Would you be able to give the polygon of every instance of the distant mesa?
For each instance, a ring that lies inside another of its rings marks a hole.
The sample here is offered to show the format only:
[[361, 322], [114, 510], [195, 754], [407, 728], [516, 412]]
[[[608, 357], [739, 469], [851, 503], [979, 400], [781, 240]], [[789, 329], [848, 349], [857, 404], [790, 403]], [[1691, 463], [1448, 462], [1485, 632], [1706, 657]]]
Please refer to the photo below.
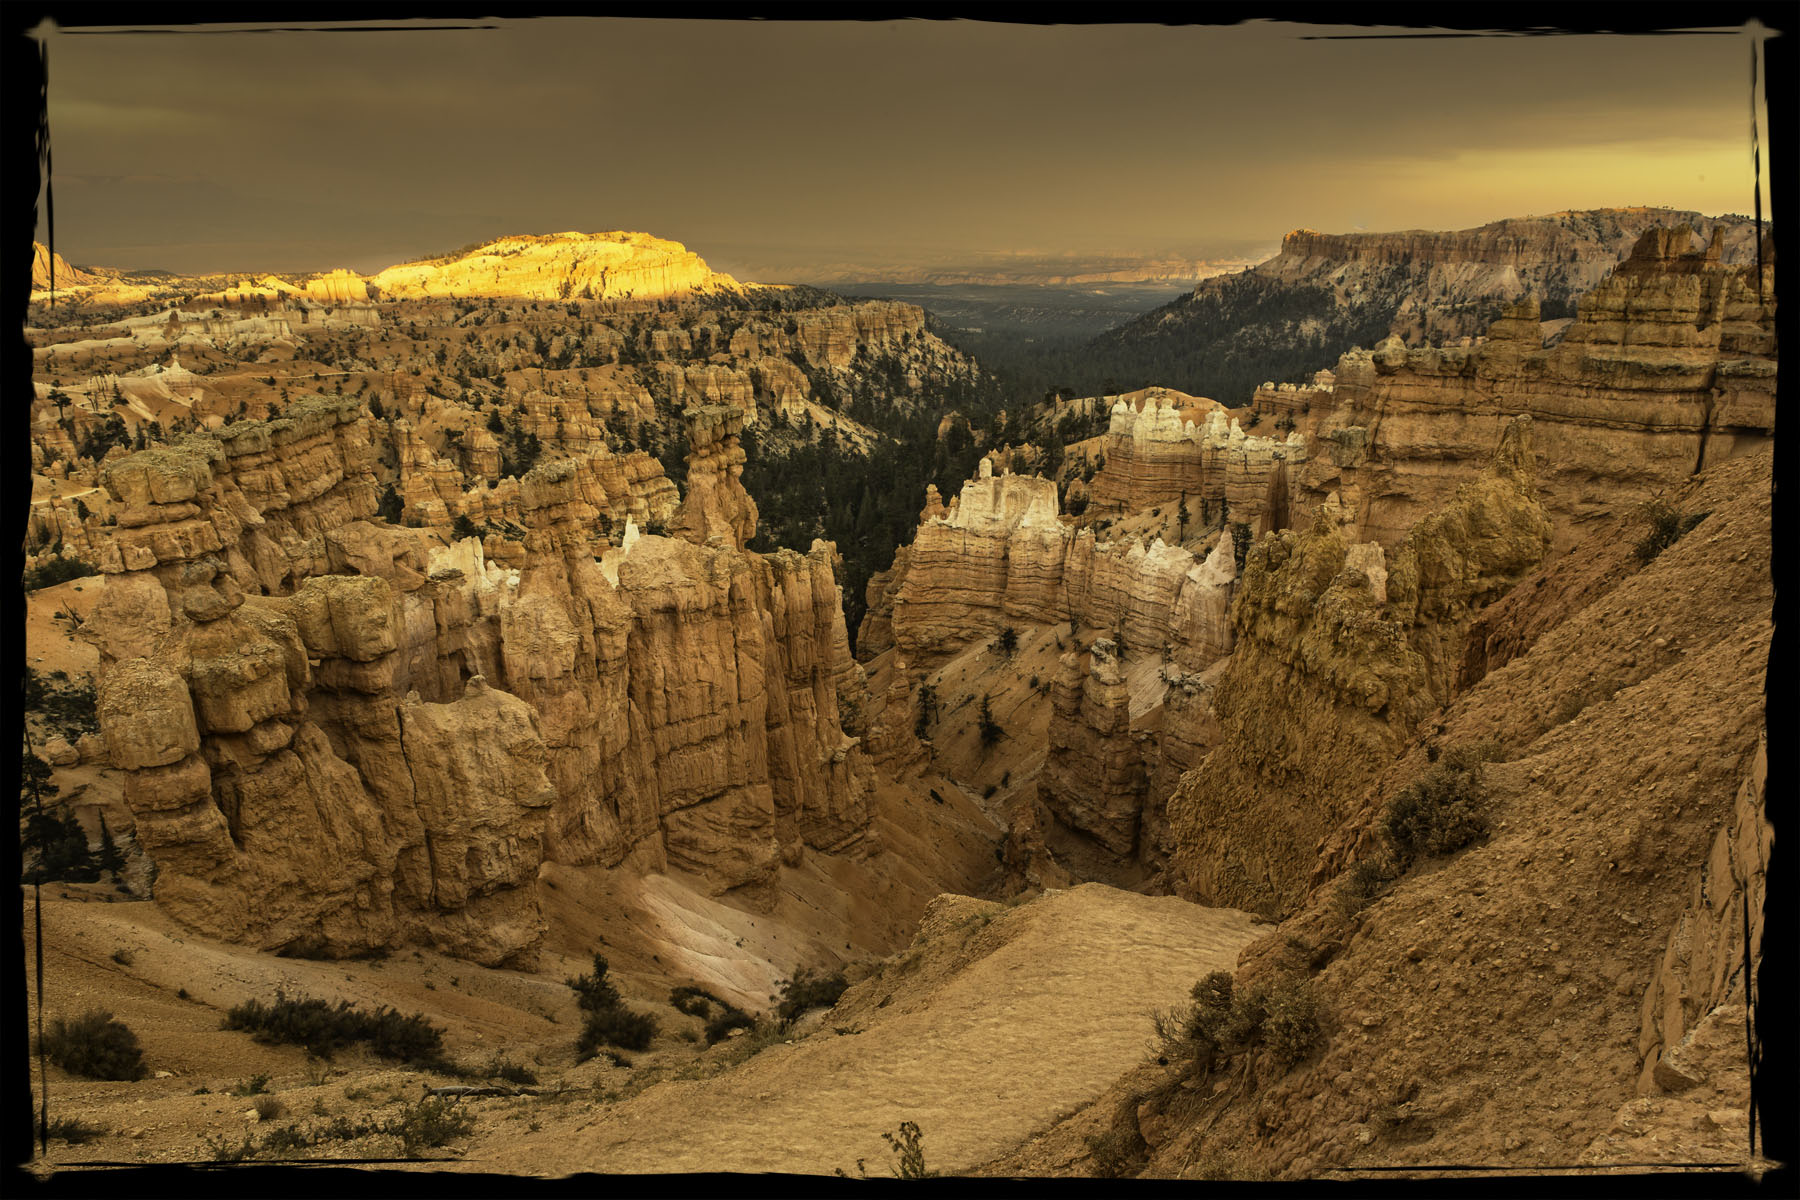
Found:
[[32, 290], [47, 290], [54, 286], [59, 288], [82, 284], [100, 282], [103, 277], [72, 267], [60, 254], [53, 254], [44, 244], [33, 241]]
[[[509, 236], [394, 266], [368, 277], [343, 268], [315, 275], [274, 276], [258, 273], [254, 284], [232, 272], [197, 278], [239, 280], [217, 298], [224, 304], [259, 297], [296, 296], [327, 305], [360, 304], [379, 299], [392, 300], [457, 297], [507, 297], [531, 300], [614, 299], [658, 299], [685, 294], [734, 292], [745, 286], [729, 275], [712, 271], [704, 260], [681, 244], [638, 232], [565, 233]], [[57, 288], [117, 283], [112, 274], [74, 268], [40, 244], [34, 243], [33, 292], [49, 290], [52, 260]], [[123, 272], [143, 286], [142, 272]], [[141, 285], [126, 299], [142, 299]]]
[[507, 296], [549, 300], [630, 298], [651, 299], [696, 292], [736, 291], [741, 285], [728, 275], [712, 272], [703, 259], [679, 243], [636, 232], [574, 233], [510, 236], [444, 257], [393, 266], [370, 278], [383, 297], [396, 299], [455, 296]]

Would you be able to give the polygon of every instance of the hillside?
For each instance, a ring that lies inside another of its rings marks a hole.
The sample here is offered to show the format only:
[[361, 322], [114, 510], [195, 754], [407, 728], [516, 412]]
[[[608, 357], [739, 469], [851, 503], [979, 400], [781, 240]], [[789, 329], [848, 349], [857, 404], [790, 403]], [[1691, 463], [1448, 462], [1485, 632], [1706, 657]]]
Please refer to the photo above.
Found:
[[1755, 259], [1755, 226], [1747, 218], [1641, 208], [1592, 210], [1504, 220], [1463, 231], [1329, 234], [1297, 229], [1284, 237], [1280, 254], [1243, 272], [1205, 280], [1186, 296], [1095, 338], [1081, 353], [1086, 374], [1071, 383], [1097, 388], [1100, 374], [1115, 376], [1121, 389], [1152, 381], [1241, 406], [1263, 381], [1302, 381], [1355, 345], [1371, 345], [1393, 332], [1411, 346], [1454, 344], [1477, 333], [1500, 315], [1503, 306], [1535, 295], [1545, 321], [1572, 316], [1578, 298], [1594, 287], [1650, 226], [1686, 223], [1708, 241], [1719, 231], [1723, 261], [1740, 264]]

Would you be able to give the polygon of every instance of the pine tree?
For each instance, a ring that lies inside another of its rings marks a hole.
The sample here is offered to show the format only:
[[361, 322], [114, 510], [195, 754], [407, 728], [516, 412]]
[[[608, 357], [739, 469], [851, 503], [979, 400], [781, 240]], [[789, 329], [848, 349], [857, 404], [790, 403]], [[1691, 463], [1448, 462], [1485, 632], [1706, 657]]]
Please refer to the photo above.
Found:
[[984, 747], [990, 747], [1006, 735], [1004, 730], [992, 716], [989, 695], [985, 693], [981, 698], [978, 713], [978, 729], [981, 742]]
[[100, 815], [101, 833], [101, 842], [96, 864], [101, 871], [109, 873], [114, 881], [118, 882], [121, 871], [125, 864], [124, 856], [118, 849], [107, 823], [104, 812]]

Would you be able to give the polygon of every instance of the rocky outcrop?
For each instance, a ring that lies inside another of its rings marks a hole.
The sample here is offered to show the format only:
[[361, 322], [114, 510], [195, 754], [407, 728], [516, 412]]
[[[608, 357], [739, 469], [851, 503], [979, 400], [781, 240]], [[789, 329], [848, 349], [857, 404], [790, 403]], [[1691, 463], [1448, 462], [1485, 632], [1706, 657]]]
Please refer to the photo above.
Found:
[[703, 260], [680, 244], [641, 233], [591, 233], [509, 236], [448, 258], [390, 267], [369, 280], [383, 297], [395, 299], [449, 296], [506, 296], [545, 300], [634, 298], [651, 299], [699, 291], [737, 288], [735, 280], [709, 270]]
[[1147, 781], [1141, 751], [1132, 735], [1128, 690], [1122, 677], [1116, 644], [1101, 638], [1093, 643], [1085, 657], [1072, 651], [1064, 655], [1051, 689], [1052, 716], [1049, 727], [1049, 749], [1040, 790], [1042, 800], [1063, 823], [1086, 832], [1115, 854], [1129, 854], [1137, 848]]
[[1259, 383], [1269, 379], [1299, 379], [1327, 367], [1351, 347], [1374, 344], [1392, 334], [1411, 347], [1454, 344], [1476, 336], [1508, 306], [1534, 296], [1546, 306], [1545, 318], [1572, 316], [1575, 300], [1599, 284], [1648, 228], [1685, 223], [1709, 239], [1719, 230], [1724, 263], [1754, 262], [1756, 226], [1748, 219], [1651, 208], [1576, 211], [1504, 220], [1470, 230], [1342, 234], [1297, 230], [1284, 237], [1281, 253], [1250, 270], [1204, 279], [1191, 294], [1098, 337], [1088, 348], [1092, 360], [1107, 364], [1151, 360], [1169, 363], [1160, 382], [1214, 397], [1235, 408], [1247, 402]]
[[[1685, 908], [1669, 933], [1666, 951], [1643, 997], [1641, 1027], [1635, 1047], [1644, 1064], [1638, 1082], [1639, 1094], [1681, 1093], [1709, 1080], [1693, 1046], [1695, 1033], [1709, 1014], [1748, 1003], [1755, 980], [1746, 976], [1745, 966], [1761, 960], [1767, 879], [1773, 831], [1766, 818], [1767, 738], [1761, 739], [1737, 793], [1729, 818], [1720, 824], [1704, 861], [1693, 875]], [[1741, 1014], [1734, 1030], [1742, 1032]]]
[[[1769, 850], [1766, 705], [1774, 594], [1770, 510], [1773, 454], [1766, 448], [1716, 464], [1669, 496], [1680, 511], [1709, 515], [1646, 564], [1635, 560], [1617, 578], [1618, 542], [1635, 540], [1644, 524], [1599, 531], [1513, 587], [1521, 600], [1483, 635], [1512, 653], [1458, 693], [1370, 777], [1342, 781], [1355, 812], [1324, 840], [1313, 885], [1295, 914], [1243, 952], [1237, 985], [1305, 978], [1327, 1020], [1319, 1045], [1297, 1064], [1250, 1057], [1213, 1079], [1243, 1077], [1247, 1105], [1229, 1087], [1197, 1105], [1214, 1081], [1164, 1079], [1166, 1089], [1131, 1113], [1150, 1146], [1148, 1173], [1173, 1176], [1213, 1164], [1228, 1172], [1304, 1177], [1335, 1168], [1420, 1168], [1449, 1161], [1505, 1163], [1524, 1172], [1552, 1167], [1736, 1160], [1747, 1143], [1750, 1097], [1745, 1038], [1748, 971], [1758, 971]], [[1434, 752], [1486, 744], [1495, 756], [1480, 769], [1488, 832], [1461, 850], [1420, 861], [1371, 895], [1340, 875], [1382, 857], [1384, 803], [1429, 771]], [[1785, 1014], [1763, 1002], [1758, 1029]]]
[[1305, 437], [1292, 431], [1284, 438], [1247, 435], [1221, 405], [1205, 401], [1179, 409], [1152, 395], [1140, 410], [1122, 399], [1114, 406], [1104, 444], [1105, 463], [1088, 487], [1089, 512], [1127, 513], [1166, 503], [1186, 505], [1195, 523], [1223, 518], [1249, 525], [1254, 533], [1288, 524], [1288, 474], [1305, 463], [1309, 452]]
[[1485, 476], [1464, 486], [1444, 509], [1415, 526], [1390, 560], [1377, 545], [1349, 543], [1321, 508], [1308, 532], [1279, 531], [1251, 546], [1231, 616], [1237, 643], [1212, 700], [1221, 735], [1217, 748], [1183, 779], [1168, 803], [1176, 887], [1194, 899], [1257, 908], [1290, 908], [1302, 897], [1318, 841], [1350, 815], [1346, 802], [1406, 741], [1423, 717], [1452, 694], [1462, 658], [1462, 639], [1476, 610], [1538, 564], [1550, 548], [1550, 523], [1535, 497], [1529, 417], [1508, 425]]
[[1318, 428], [1318, 449], [1290, 482], [1297, 504], [1341, 503], [1356, 536], [1392, 547], [1423, 514], [1443, 503], [1456, 486], [1455, 463], [1477, 461], [1508, 419], [1525, 412], [1536, 420], [1537, 471], [1545, 504], [1556, 522], [1559, 552], [1579, 538], [1589, 521], [1665, 492], [1710, 462], [1745, 452], [1771, 437], [1775, 424], [1772, 278], [1758, 283], [1754, 270], [1721, 263], [1719, 242], [1696, 253], [1685, 250], [1689, 233], [1681, 229], [1647, 231], [1617, 272], [1582, 300], [1579, 317], [1553, 347], [1543, 347], [1534, 304], [1527, 301], [1492, 326], [1481, 346], [1409, 350], [1396, 339], [1344, 356], [1335, 371], [1334, 406]]
[[230, 440], [198, 436], [110, 463], [105, 478], [121, 516], [108, 587], [85, 628], [102, 652], [100, 719], [144, 848], [160, 865], [158, 899], [193, 928], [262, 946], [344, 954], [408, 940], [486, 962], [529, 962], [540, 938], [536, 872], [542, 860], [652, 869], [673, 863], [759, 901], [783, 860], [856, 847], [868, 828], [864, 677], [849, 653], [832, 546], [761, 556], [741, 550], [755, 513], [731, 469], [730, 410], [696, 413], [693, 475], [717, 474], [709, 498], [686, 507], [696, 541], [640, 536], [628, 513], [620, 546], [595, 547], [609, 497], [586, 460], [553, 460], [508, 483], [516, 526], [499, 561], [480, 542], [357, 519], [373, 494], [351, 431], [367, 418], [356, 404], [296, 404], [290, 421], [232, 426]]
[[101, 282], [103, 277], [75, 269], [59, 254], [52, 254], [47, 246], [34, 240], [31, 282], [32, 291], [49, 290], [53, 286], [59, 290], [75, 285]]
[[994, 475], [987, 459], [947, 508], [937, 502], [935, 488], [928, 488], [927, 505], [897, 588], [890, 579], [884, 586], [894, 592], [891, 625], [895, 644], [908, 662], [923, 670], [1009, 623], [1073, 620], [1091, 628], [1117, 630], [1127, 651], [1163, 653], [1181, 639], [1195, 662], [1228, 643], [1217, 628], [1177, 629], [1176, 612], [1217, 616], [1224, 606], [1218, 595], [1236, 573], [1224, 574], [1230, 553], [1206, 570], [1192, 552], [1155, 539], [1147, 546], [1135, 539], [1101, 543], [1091, 529], [1077, 529], [1057, 515], [1055, 484], [1038, 476]]
[[701, 545], [716, 537], [738, 550], [756, 535], [757, 507], [740, 482], [746, 456], [737, 437], [743, 431], [744, 410], [722, 404], [688, 409], [683, 413], [690, 449], [687, 460], [686, 494], [671, 520], [671, 533]]

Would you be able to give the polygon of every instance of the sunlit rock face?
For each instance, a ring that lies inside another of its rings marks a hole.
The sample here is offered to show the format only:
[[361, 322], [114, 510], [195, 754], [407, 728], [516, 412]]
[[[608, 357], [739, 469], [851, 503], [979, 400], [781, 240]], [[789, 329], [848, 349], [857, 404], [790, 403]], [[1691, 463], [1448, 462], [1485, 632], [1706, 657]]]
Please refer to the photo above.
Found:
[[389, 267], [368, 281], [385, 298], [505, 296], [547, 300], [633, 298], [657, 298], [710, 289], [734, 289], [738, 284], [728, 276], [713, 273], [700, 258], [680, 244], [641, 233], [586, 233], [506, 237], [446, 259]]

